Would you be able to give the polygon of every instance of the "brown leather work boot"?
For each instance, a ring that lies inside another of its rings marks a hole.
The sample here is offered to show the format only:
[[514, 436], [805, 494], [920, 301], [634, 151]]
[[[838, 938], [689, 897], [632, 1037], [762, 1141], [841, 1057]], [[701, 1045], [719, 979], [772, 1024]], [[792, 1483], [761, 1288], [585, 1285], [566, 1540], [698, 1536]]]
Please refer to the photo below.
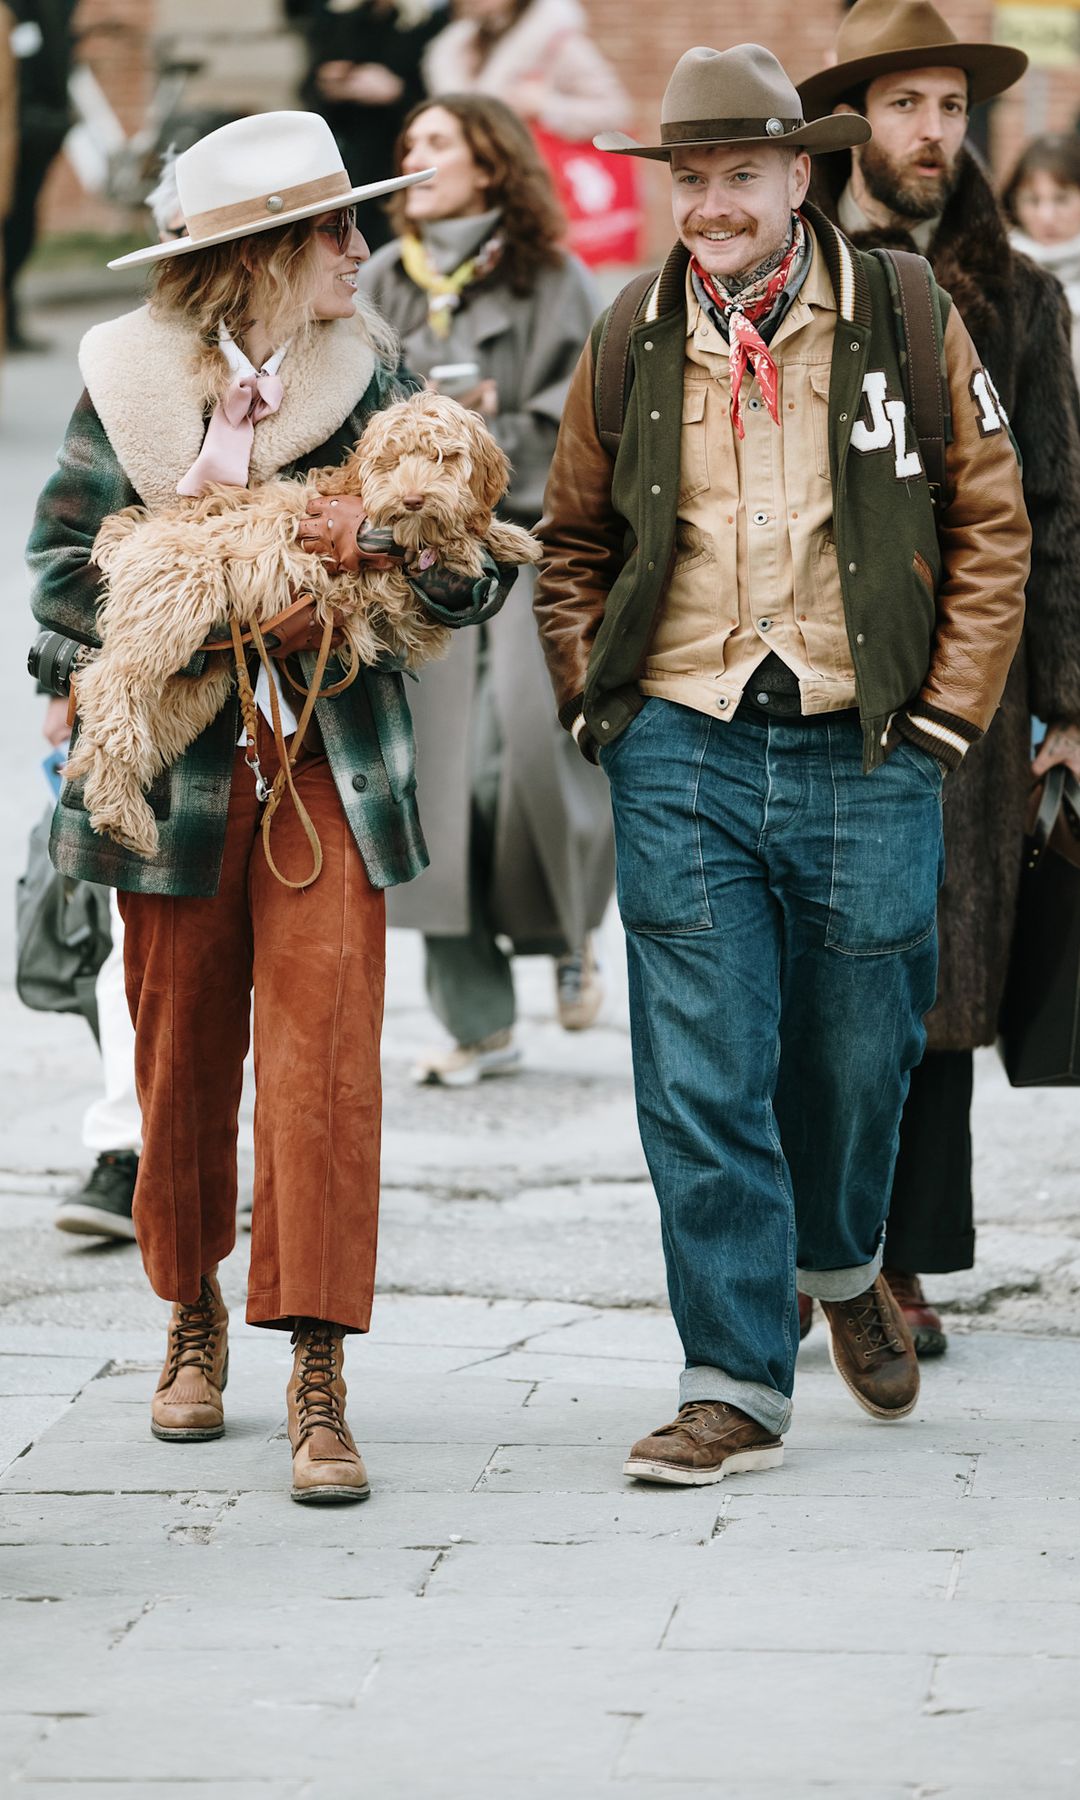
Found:
[[345, 1419], [346, 1385], [343, 1376], [343, 1328], [320, 1320], [299, 1319], [292, 1340], [295, 1347], [294, 1368], [287, 1390], [288, 1432], [293, 1451], [293, 1500], [303, 1503], [367, 1500], [370, 1490], [365, 1468]]
[[225, 1431], [222, 1398], [228, 1375], [227, 1312], [215, 1272], [203, 1276], [199, 1300], [193, 1304], [174, 1303], [169, 1327], [166, 1362], [152, 1402], [151, 1430], [155, 1436], [163, 1441], [205, 1441], [221, 1437]]
[[778, 1468], [783, 1460], [782, 1440], [737, 1408], [721, 1402], [695, 1401], [683, 1404], [676, 1419], [634, 1444], [623, 1472], [640, 1480], [678, 1485], [704, 1485], [719, 1482], [726, 1474]]
[[882, 1273], [871, 1287], [849, 1301], [821, 1301], [829, 1333], [831, 1361], [838, 1374], [860, 1405], [876, 1418], [887, 1420], [902, 1418], [914, 1410], [919, 1394], [919, 1371], [910, 1331]]
[[797, 1297], [798, 1304], [799, 1330], [800, 1341], [805, 1340], [812, 1328], [813, 1320], [813, 1300], [811, 1296], [799, 1293]]
[[922, 1289], [919, 1274], [886, 1268], [883, 1273], [891, 1291], [900, 1308], [912, 1336], [917, 1357], [922, 1360], [942, 1356], [947, 1351], [948, 1341], [940, 1314], [926, 1299]]

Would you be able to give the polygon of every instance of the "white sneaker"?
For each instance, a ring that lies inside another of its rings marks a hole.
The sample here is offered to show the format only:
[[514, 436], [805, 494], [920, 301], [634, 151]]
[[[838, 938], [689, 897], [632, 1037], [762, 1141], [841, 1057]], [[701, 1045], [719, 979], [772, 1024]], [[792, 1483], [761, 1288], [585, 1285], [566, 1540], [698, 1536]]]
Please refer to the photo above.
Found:
[[604, 990], [591, 939], [587, 937], [581, 951], [564, 954], [555, 961], [557, 1007], [559, 1022], [564, 1030], [577, 1031], [589, 1028], [596, 1022], [604, 1000]]
[[478, 1083], [484, 1076], [512, 1073], [519, 1069], [522, 1059], [521, 1051], [512, 1043], [512, 1033], [508, 1028], [472, 1045], [458, 1045], [447, 1051], [433, 1053], [421, 1059], [411, 1070], [411, 1079], [418, 1085], [440, 1085], [457, 1088], [470, 1087]]

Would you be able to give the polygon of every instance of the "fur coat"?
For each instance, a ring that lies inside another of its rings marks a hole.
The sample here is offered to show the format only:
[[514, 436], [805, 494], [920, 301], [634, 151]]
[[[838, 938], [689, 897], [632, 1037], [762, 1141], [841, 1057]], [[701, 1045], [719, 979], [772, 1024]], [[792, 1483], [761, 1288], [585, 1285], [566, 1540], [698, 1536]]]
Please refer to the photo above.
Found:
[[[946, 877], [939, 908], [940, 962], [938, 1001], [927, 1021], [930, 1050], [968, 1050], [995, 1040], [1015, 916], [1026, 802], [1030, 787], [1031, 714], [1047, 721], [1080, 721], [1080, 573], [1075, 556], [1080, 539], [1080, 408], [1070, 354], [1070, 317], [1059, 282], [1012, 249], [992, 188], [973, 156], [964, 150], [958, 183], [928, 249], [937, 281], [949, 292], [1000, 394], [1022, 456], [1024, 495], [1034, 533], [1025, 630], [995, 723], [945, 786]], [[850, 152], [818, 163], [813, 197], [833, 219], [850, 171]], [[853, 241], [864, 249], [883, 244], [915, 249], [906, 232], [859, 233]]]
[[477, 91], [513, 102], [512, 91], [519, 83], [543, 82], [543, 93], [536, 122], [554, 135], [572, 141], [590, 141], [595, 132], [627, 126], [633, 106], [614, 70], [589, 35], [588, 19], [578, 0], [532, 0], [519, 18], [495, 43], [481, 65], [477, 23], [465, 18], [454, 20], [428, 46], [421, 69], [430, 95]]

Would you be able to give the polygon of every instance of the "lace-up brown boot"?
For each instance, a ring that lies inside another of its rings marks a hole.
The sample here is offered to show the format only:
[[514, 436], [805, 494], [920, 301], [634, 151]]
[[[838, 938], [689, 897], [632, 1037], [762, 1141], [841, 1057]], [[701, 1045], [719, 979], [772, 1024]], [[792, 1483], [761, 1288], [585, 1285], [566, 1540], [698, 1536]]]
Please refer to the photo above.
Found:
[[738, 1408], [721, 1402], [695, 1401], [683, 1404], [675, 1421], [660, 1427], [633, 1446], [623, 1472], [640, 1480], [680, 1485], [704, 1485], [719, 1482], [726, 1474], [771, 1469], [783, 1464], [783, 1441]]
[[293, 1451], [293, 1500], [303, 1503], [316, 1503], [367, 1500], [370, 1490], [365, 1468], [345, 1419], [346, 1385], [343, 1376], [343, 1328], [313, 1319], [299, 1320], [291, 1342], [295, 1345], [294, 1368], [287, 1390], [288, 1432]]
[[889, 1420], [901, 1418], [913, 1411], [919, 1396], [920, 1376], [913, 1341], [902, 1312], [883, 1275], [879, 1274], [872, 1287], [849, 1301], [820, 1301], [829, 1332], [831, 1360], [835, 1369], [860, 1405], [877, 1419]]
[[164, 1441], [205, 1441], [221, 1437], [225, 1431], [222, 1398], [228, 1375], [227, 1312], [215, 1272], [203, 1276], [199, 1300], [193, 1304], [174, 1303], [168, 1334], [167, 1357], [152, 1403], [151, 1432]]

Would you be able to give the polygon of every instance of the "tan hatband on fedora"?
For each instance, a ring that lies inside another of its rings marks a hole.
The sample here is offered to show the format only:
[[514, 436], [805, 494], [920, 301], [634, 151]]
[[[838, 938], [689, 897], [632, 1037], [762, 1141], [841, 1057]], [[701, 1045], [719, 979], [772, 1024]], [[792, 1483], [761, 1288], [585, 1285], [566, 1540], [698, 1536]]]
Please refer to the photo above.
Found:
[[887, 73], [897, 70], [934, 67], [959, 68], [968, 75], [971, 103], [983, 102], [1012, 86], [1025, 72], [1029, 59], [1023, 51], [1007, 45], [961, 42], [929, 0], [859, 0], [842, 21], [836, 40], [837, 64], [808, 78], [798, 87], [808, 118], [820, 118], [847, 95]]
[[867, 121], [851, 113], [806, 124], [797, 91], [777, 59], [761, 45], [742, 44], [723, 52], [701, 46], [689, 50], [680, 58], [669, 81], [661, 106], [661, 143], [647, 147], [621, 132], [603, 132], [592, 141], [601, 150], [667, 161], [675, 149], [724, 145], [786, 145], [819, 154], [844, 149], [866, 141], [872, 133]]
[[437, 172], [433, 169], [358, 186], [351, 182], [330, 128], [319, 115], [301, 111], [280, 111], [258, 114], [231, 122], [206, 135], [178, 157], [175, 166], [178, 193], [188, 235], [133, 252], [109, 262], [109, 269], [144, 265], [227, 242], [369, 199], [430, 179]]

